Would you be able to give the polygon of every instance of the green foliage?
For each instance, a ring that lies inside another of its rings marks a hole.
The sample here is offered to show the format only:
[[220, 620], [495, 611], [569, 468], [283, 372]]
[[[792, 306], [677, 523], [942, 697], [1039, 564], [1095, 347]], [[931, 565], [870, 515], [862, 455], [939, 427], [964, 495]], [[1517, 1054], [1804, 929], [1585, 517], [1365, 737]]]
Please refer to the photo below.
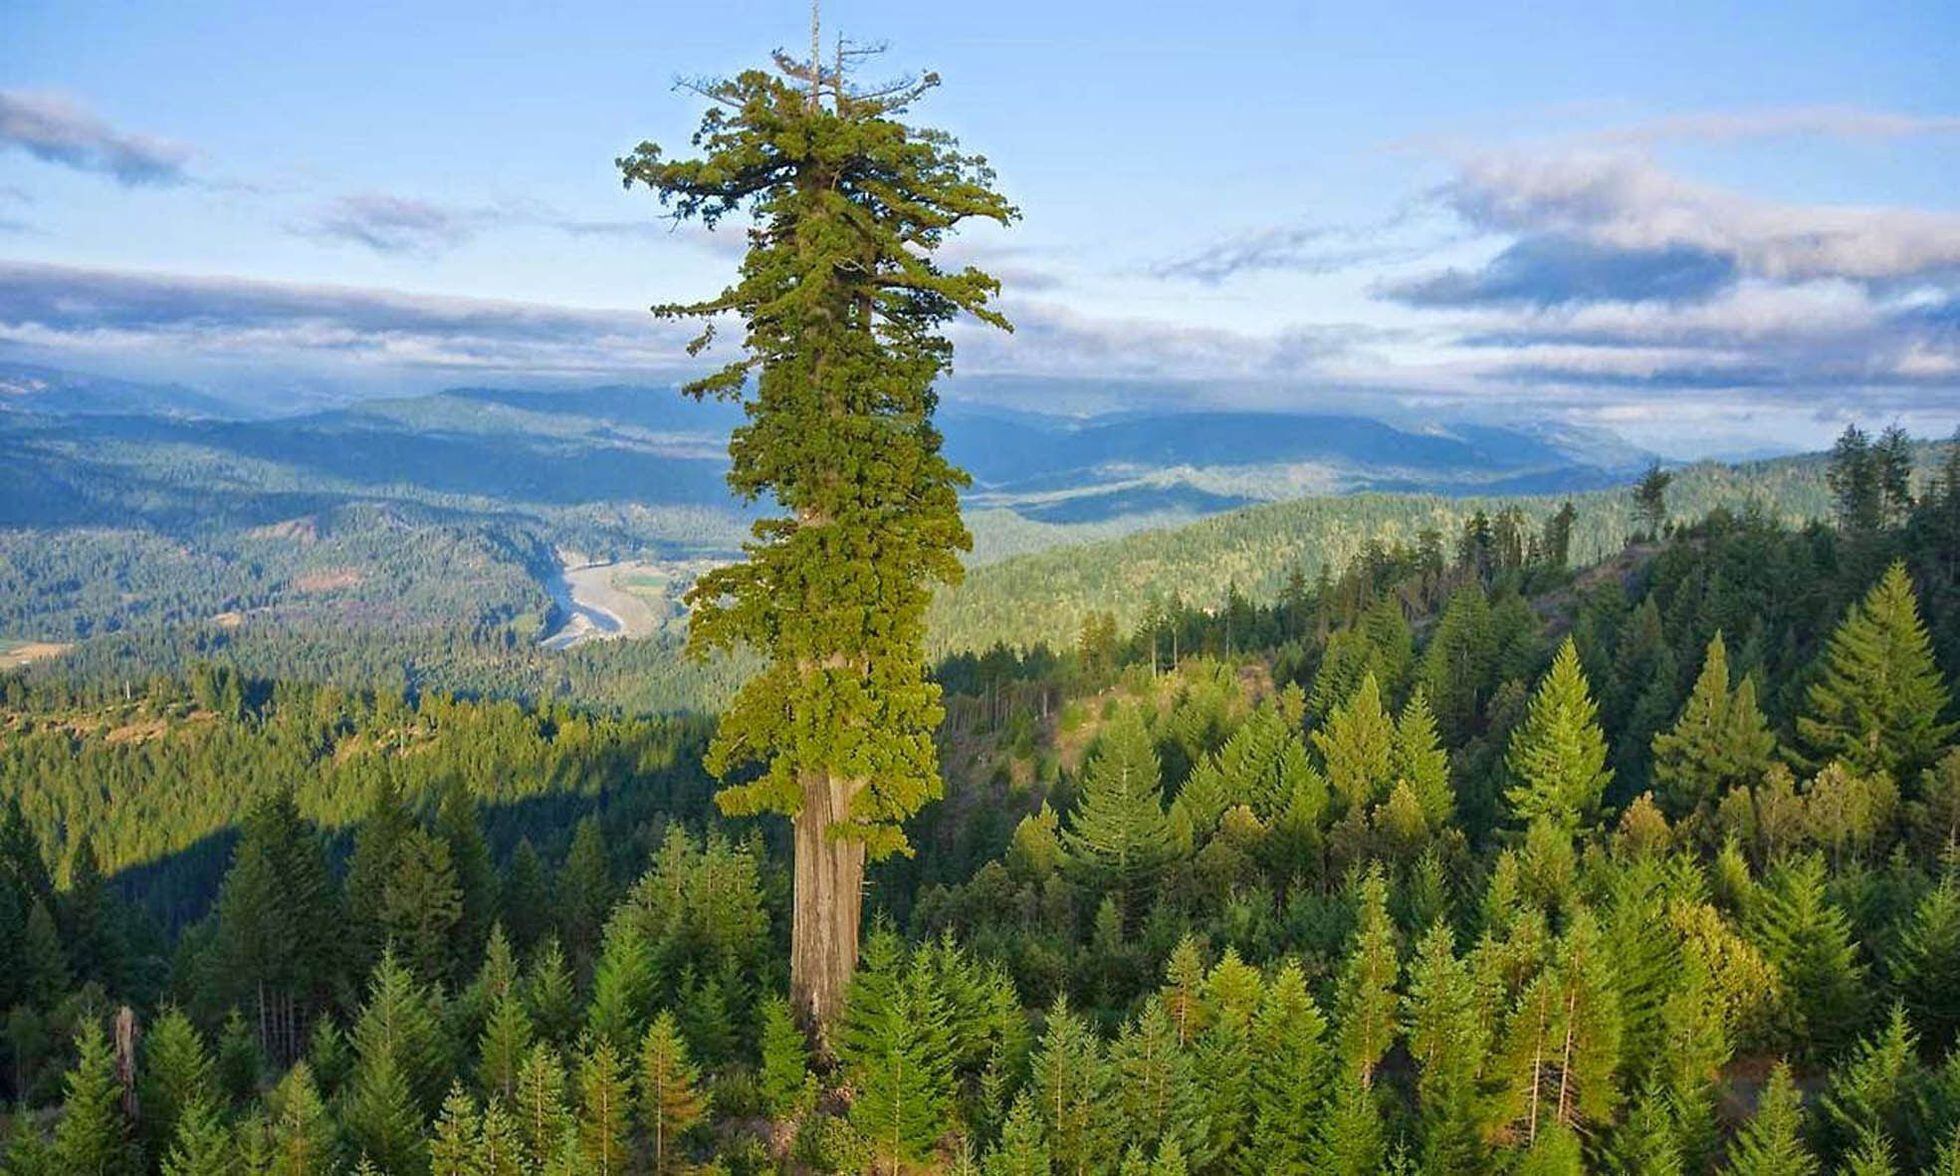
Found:
[[936, 77], [881, 95], [853, 94], [835, 77], [828, 105], [790, 78], [752, 70], [705, 88], [716, 101], [694, 141], [702, 158], [672, 161], [650, 142], [619, 162], [627, 183], [643, 182], [679, 215], [713, 226], [723, 215], [747, 211], [771, 229], [752, 240], [740, 281], [712, 300], [656, 308], [662, 318], [736, 316], [744, 322], [743, 356], [684, 390], [743, 402], [748, 421], [731, 436], [729, 485], [748, 502], [767, 494], [788, 516], [757, 522], [743, 562], [708, 572], [690, 590], [690, 645], [702, 651], [750, 644], [769, 664], [731, 700], [708, 761], [717, 772], [760, 761], [761, 779], [729, 785], [721, 799], [730, 812], [800, 811], [807, 774], [847, 783], [846, 804], [832, 818], [840, 835], [863, 839], [874, 857], [906, 846], [897, 823], [941, 791], [931, 735], [940, 717], [937, 687], [925, 678], [922, 658], [929, 583], [956, 581], [970, 539], [959, 520], [957, 491], [966, 478], [945, 460], [932, 417], [935, 381], [951, 360], [951, 344], [936, 331], [962, 311], [1004, 328], [1007, 324], [989, 305], [999, 283], [974, 267], [948, 273], [931, 256], [956, 224], [975, 217], [1008, 224], [1018, 214], [994, 192], [985, 160], [962, 154], [943, 133], [915, 130], [894, 117], [936, 84]]
[[851, 1121], [883, 1162], [894, 1165], [918, 1161], [945, 1131], [952, 1093], [946, 1008], [929, 971], [918, 957], [908, 959], [890, 930], [879, 930], [867, 939], [860, 968], [849, 989], [838, 1042], [846, 1079], [857, 1094], [851, 1106]]
[[1591, 827], [1613, 771], [1606, 767], [1606, 743], [1597, 722], [1597, 711], [1573, 641], [1569, 637], [1561, 646], [1550, 669], [1533, 696], [1524, 720], [1512, 735], [1507, 763], [1516, 782], [1506, 794], [1516, 817], [1524, 824], [1543, 817], [1566, 831]]
[[654, 1171], [661, 1174], [673, 1169], [682, 1138], [707, 1116], [710, 1101], [699, 1088], [699, 1077], [670, 1014], [662, 1013], [648, 1028], [641, 1044], [637, 1077], [640, 1117], [649, 1138]]
[[1932, 764], [1956, 728], [1942, 719], [1950, 701], [1944, 680], [1933, 658], [1929, 637], [1919, 614], [1917, 598], [1903, 561], [1891, 565], [1863, 601], [1849, 610], [1829, 641], [1821, 675], [1808, 688], [1805, 711], [1797, 718], [1797, 734], [1815, 764], [1837, 758], [1857, 773], [1885, 772], [1900, 780]]
[[132, 1129], [121, 1108], [122, 1091], [117, 1080], [111, 1048], [99, 1025], [92, 1019], [84, 1021], [75, 1036], [77, 1061], [66, 1077], [62, 1116], [56, 1127], [50, 1157], [56, 1172], [109, 1176], [137, 1172], [136, 1155], [130, 1137]]
[[1719, 633], [1709, 641], [1703, 665], [1687, 703], [1672, 729], [1653, 737], [1653, 778], [1668, 816], [1678, 818], [1720, 801], [1732, 790], [1754, 784], [1771, 763], [1777, 744], [1756, 701], [1754, 682], [1747, 678], [1731, 689], [1726, 645]]
[[1801, 1139], [1803, 1116], [1800, 1094], [1786, 1066], [1779, 1064], [1772, 1073], [1754, 1114], [1732, 1143], [1725, 1171], [1733, 1176], [1814, 1176], [1821, 1167]]
[[1158, 758], [1139, 708], [1126, 708], [1105, 730], [1085, 772], [1079, 800], [1061, 839], [1069, 860], [1095, 886], [1116, 890], [1132, 900], [1147, 897], [1138, 887], [1156, 876], [1173, 849], [1169, 825], [1164, 814]]

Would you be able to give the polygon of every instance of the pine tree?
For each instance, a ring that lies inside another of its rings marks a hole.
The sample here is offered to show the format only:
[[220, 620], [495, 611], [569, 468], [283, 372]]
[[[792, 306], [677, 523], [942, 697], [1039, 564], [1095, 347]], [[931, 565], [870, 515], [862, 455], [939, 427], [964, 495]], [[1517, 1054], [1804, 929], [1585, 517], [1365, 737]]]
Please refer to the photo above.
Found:
[[1431, 831], [1441, 829], [1451, 820], [1455, 807], [1448, 753], [1443, 749], [1425, 691], [1420, 686], [1411, 693], [1396, 723], [1393, 753], [1394, 770], [1399, 784], [1406, 785], [1413, 794]]
[[1289, 960], [1279, 968], [1265, 989], [1252, 1029], [1252, 1129], [1246, 1156], [1260, 1171], [1272, 1172], [1301, 1170], [1312, 1147], [1314, 1124], [1324, 1099], [1326, 1082], [1334, 1071], [1326, 1040], [1327, 1025], [1307, 988], [1305, 977], [1297, 963]]
[[519, 1126], [503, 1100], [493, 1097], [486, 1103], [481, 1117], [474, 1160], [478, 1176], [526, 1176], [534, 1170], [526, 1167], [526, 1154]]
[[457, 961], [471, 961], [481, 951], [493, 923], [497, 920], [498, 889], [495, 871], [478, 816], [476, 801], [460, 778], [453, 780], [444, 792], [436, 822], [436, 834], [447, 845], [459, 895], [459, 912], [450, 944], [451, 958]]
[[894, 933], [882, 928], [866, 939], [863, 965], [852, 982], [838, 1034], [838, 1051], [847, 1081], [856, 1093], [850, 1112], [851, 1123], [869, 1143], [882, 1170], [895, 1173], [904, 1165], [918, 1160], [944, 1133], [952, 1092], [945, 1008], [924, 967], [908, 966]]
[[353, 1032], [355, 1068], [349, 1081], [342, 1118], [356, 1154], [365, 1154], [387, 1170], [416, 1169], [427, 1162], [423, 1147], [423, 1126], [441, 1098], [448, 1077], [439, 1024], [428, 997], [390, 952], [385, 952], [370, 982], [369, 997]]
[[1890, 1143], [1882, 1133], [1871, 1131], [1863, 1135], [1856, 1150], [1848, 1155], [1840, 1170], [1843, 1176], [1896, 1176], [1899, 1172]]
[[1027, 1093], [1033, 1097], [1054, 1169], [1062, 1176], [1085, 1176], [1114, 1162], [1107, 1129], [1107, 1097], [1109, 1076], [1098, 1038], [1082, 1019], [1070, 1010], [1064, 997], [1059, 997], [1048, 1012], [1046, 1025], [1033, 1059]]
[[577, 1126], [578, 1152], [584, 1171], [596, 1176], [617, 1176], [628, 1171], [631, 1093], [625, 1066], [609, 1041], [601, 1038], [591, 1041], [581, 1057], [577, 1074], [578, 1101]]
[[337, 1139], [334, 1125], [314, 1081], [310, 1065], [302, 1060], [294, 1066], [273, 1090], [267, 1101], [270, 1120], [271, 1161], [268, 1167], [269, 1176], [319, 1176], [336, 1170]]
[[757, 1076], [765, 1110], [773, 1117], [785, 1117], [803, 1105], [809, 1080], [807, 1044], [803, 1034], [796, 1026], [787, 1001], [771, 995], [760, 1005], [760, 1063]]
[[680, 1139], [706, 1116], [709, 1104], [671, 1014], [662, 1012], [647, 1030], [640, 1049], [638, 1080], [640, 1113], [651, 1145], [654, 1173], [665, 1173], [673, 1168]]
[[527, 835], [520, 838], [505, 872], [500, 898], [501, 922], [511, 936], [513, 944], [519, 951], [529, 953], [545, 935], [551, 920], [551, 899], [549, 882], [542, 859]]
[[1169, 825], [1164, 814], [1158, 757], [1139, 708], [1125, 708], [1105, 730], [1084, 775], [1080, 798], [1061, 837], [1069, 860], [1093, 886], [1118, 891], [1132, 911], [1140, 908], [1147, 886], [1170, 855], [1172, 846]]
[[1864, 986], [1864, 968], [1858, 960], [1847, 916], [1826, 897], [1826, 868], [1821, 857], [1809, 855], [1781, 865], [1772, 873], [1753, 921], [1753, 937], [1766, 958], [1779, 972], [1784, 992], [1780, 1018], [1785, 1040], [1812, 1057], [1829, 1058], [1857, 1035], [1868, 1001]]
[[519, 1070], [531, 1047], [533, 1036], [531, 1021], [520, 996], [513, 989], [496, 1000], [479, 1040], [477, 1080], [487, 1093], [508, 1100], [514, 1098]]
[[1052, 1166], [1040, 1120], [1028, 1091], [1023, 1090], [1016, 1098], [1004, 1122], [999, 1143], [987, 1157], [984, 1167], [985, 1176], [1051, 1176]]
[[1395, 727], [1384, 707], [1380, 687], [1373, 672], [1364, 675], [1352, 696], [1334, 708], [1323, 727], [1313, 732], [1312, 739], [1323, 758], [1328, 783], [1346, 809], [1363, 809], [1386, 796], [1395, 779]]
[[1955, 725], [1941, 720], [1950, 702], [1946, 685], [1933, 657], [1929, 637], [1919, 615], [1916, 595], [1903, 562], [1894, 562], [1862, 602], [1852, 607], [1829, 641], [1820, 676], [1809, 686], [1804, 712], [1797, 718], [1797, 732], [1814, 765], [1837, 759], [1858, 774], [1885, 772], [1895, 780], [1907, 780], [1932, 763], [1954, 732]]
[[1203, 1028], [1196, 1041], [1195, 1060], [1210, 1132], [1203, 1148], [1191, 1157], [1199, 1163], [1220, 1163], [1235, 1166], [1241, 1163], [1255, 1113], [1254, 1086], [1254, 1022], [1263, 997], [1264, 984], [1259, 971], [1242, 960], [1235, 948], [1228, 948], [1205, 978], [1201, 999]]
[[1152, 998], [1124, 1029], [1110, 1051], [1111, 1090], [1119, 1123], [1117, 1135], [1153, 1154], [1167, 1141], [1182, 1141], [1189, 1146], [1203, 1148], [1209, 1128], [1191, 1057], [1177, 1042], [1176, 1032], [1159, 999]]
[[429, 1145], [429, 1176], [476, 1176], [476, 1157], [481, 1141], [476, 1101], [458, 1084], [451, 1087], [436, 1121], [434, 1136]]
[[1739, 687], [1731, 690], [1726, 645], [1718, 632], [1708, 645], [1703, 666], [1687, 702], [1673, 728], [1653, 737], [1653, 779], [1668, 815], [1679, 818], [1718, 801], [1731, 790], [1753, 784], [1773, 761], [1776, 741], [1755, 701], [1754, 683], [1746, 679]]
[[415, 825], [392, 775], [383, 775], [375, 784], [367, 813], [358, 828], [345, 882], [352, 966], [357, 974], [363, 974], [378, 960], [387, 941], [388, 930], [385, 894], [396, 872], [401, 844]]
[[1439, 920], [1422, 939], [1410, 967], [1405, 1029], [1410, 1053], [1418, 1068], [1416, 1090], [1421, 1122], [1421, 1153], [1425, 1171], [1441, 1175], [1484, 1171], [1489, 1160], [1482, 1146], [1479, 1118], [1479, 1083], [1490, 1037], [1469, 965], [1456, 957], [1450, 928]]
[[1950, 871], [1920, 901], [1900, 934], [1891, 968], [1894, 985], [1908, 1005], [1914, 1023], [1934, 1053], [1944, 1055], [1960, 1036], [1960, 880]]
[[1739, 1133], [1731, 1146], [1728, 1163], [1724, 1171], [1734, 1176], [1815, 1176], [1821, 1168], [1802, 1143], [1801, 1134], [1803, 1118], [1800, 1095], [1786, 1065], [1778, 1064], [1773, 1071], [1754, 1115]]
[[555, 939], [547, 939], [534, 955], [524, 985], [525, 1001], [539, 1035], [545, 1039], [560, 1044], [565, 1043], [575, 1028], [578, 1015], [578, 998], [564, 957]]
[[583, 975], [598, 949], [600, 934], [613, 903], [614, 887], [603, 831], [596, 815], [588, 815], [580, 820], [556, 881], [555, 904], [563, 947]]
[[707, 763], [717, 774], [760, 761], [762, 777], [724, 790], [719, 801], [729, 813], [777, 812], [792, 816], [798, 865], [792, 924], [792, 1004], [821, 1030], [837, 1018], [857, 957], [860, 887], [865, 860], [907, 848], [898, 823], [941, 791], [932, 736], [940, 720], [939, 689], [925, 674], [924, 616], [931, 583], [956, 581], [970, 538], [959, 520], [957, 490], [967, 480], [942, 455], [932, 385], [951, 360], [951, 344], [937, 331], [962, 311], [1003, 328], [1008, 324], [990, 304], [1000, 284], [974, 267], [949, 274], [931, 259], [950, 229], [967, 218], [1009, 223], [1019, 214], [995, 192], [985, 160], [960, 153], [944, 133], [913, 129], [896, 117], [938, 83], [937, 76], [871, 93], [854, 91], [812, 55], [809, 63], [777, 58], [782, 77], [755, 69], [703, 88], [717, 103], [696, 139], [705, 158], [669, 161], [650, 143], [620, 162], [627, 181], [645, 183], [682, 216], [713, 226], [727, 212], [751, 208], [771, 231], [753, 236], [741, 282], [706, 302], [657, 308], [662, 317], [742, 318], [745, 355], [684, 391], [741, 401], [751, 419], [731, 440], [729, 484], [748, 501], [767, 494], [788, 516], [757, 522], [747, 561], [709, 572], [690, 590], [690, 643], [696, 649], [755, 647], [769, 664], [743, 687], [721, 718]]
[[1387, 886], [1378, 866], [1370, 870], [1361, 887], [1357, 928], [1354, 945], [1342, 967], [1337, 986], [1337, 1050], [1343, 1070], [1365, 1088], [1372, 1085], [1375, 1070], [1397, 1038], [1400, 999], [1395, 990], [1400, 965], [1388, 910]]
[[238, 1149], [216, 1108], [210, 1102], [199, 1100], [187, 1104], [178, 1118], [172, 1144], [163, 1160], [161, 1169], [163, 1176], [239, 1176]]
[[1623, 1123], [1613, 1134], [1606, 1169], [1617, 1176], [1686, 1176], [1687, 1171], [1675, 1133], [1673, 1115], [1668, 1096], [1650, 1087], [1633, 1100], [1632, 1109]]
[[[1834, 1070], [1828, 1089], [1821, 1100], [1817, 1137], [1826, 1155], [1847, 1155], [1868, 1135], [1879, 1134], [1912, 1147], [1922, 1136], [1920, 1117], [1925, 1095], [1918, 1058], [1919, 1040], [1908, 1024], [1903, 1006], [1895, 1005], [1885, 1028], [1861, 1042], [1848, 1059]], [[1913, 1151], [1905, 1157], [1915, 1169], [1933, 1157]]]
[[398, 845], [394, 868], [382, 892], [382, 926], [405, 963], [425, 982], [445, 980], [453, 974], [453, 943], [463, 911], [462, 895], [448, 843], [420, 829], [411, 829]]
[[220, 1031], [214, 1071], [222, 1094], [233, 1105], [245, 1104], [257, 1096], [265, 1068], [265, 1057], [260, 1045], [261, 1037], [249, 1026], [240, 1010], [235, 1008], [230, 1011]]
[[586, 1021], [590, 1032], [613, 1043], [618, 1050], [637, 1042], [652, 1012], [657, 979], [653, 970], [653, 946], [647, 936], [639, 910], [629, 903], [623, 903], [607, 923], [600, 955], [592, 979], [592, 992]]
[[193, 1102], [216, 1108], [218, 1095], [213, 1064], [196, 1029], [182, 1012], [172, 1007], [159, 1014], [143, 1042], [143, 1071], [139, 1086], [142, 1125], [151, 1155], [163, 1155], [176, 1137], [178, 1119]]
[[1516, 783], [1505, 794], [1521, 824], [1543, 816], [1568, 831], [1591, 827], [1613, 771], [1606, 767], [1606, 744], [1597, 722], [1597, 713], [1573, 640], [1568, 636], [1533, 696], [1524, 719], [1511, 736], [1507, 765]]
[[62, 1116], [56, 1128], [51, 1155], [56, 1171], [91, 1176], [120, 1176], [137, 1172], [136, 1156], [130, 1142], [130, 1126], [121, 1109], [122, 1091], [116, 1075], [111, 1048], [100, 1026], [92, 1018], [83, 1020], [75, 1035], [77, 1061], [66, 1077]]
[[1374, 1176], [1384, 1170], [1387, 1148], [1381, 1110], [1372, 1087], [1360, 1081], [1358, 1075], [1348, 1071], [1338, 1078], [1327, 1110], [1318, 1125], [1308, 1171], [1324, 1176]]
[[516, 1097], [513, 1101], [513, 1112], [524, 1148], [527, 1166], [533, 1169], [543, 1168], [558, 1152], [572, 1121], [565, 1104], [565, 1076], [563, 1064], [556, 1050], [548, 1043], [540, 1042], [533, 1045], [520, 1070]]

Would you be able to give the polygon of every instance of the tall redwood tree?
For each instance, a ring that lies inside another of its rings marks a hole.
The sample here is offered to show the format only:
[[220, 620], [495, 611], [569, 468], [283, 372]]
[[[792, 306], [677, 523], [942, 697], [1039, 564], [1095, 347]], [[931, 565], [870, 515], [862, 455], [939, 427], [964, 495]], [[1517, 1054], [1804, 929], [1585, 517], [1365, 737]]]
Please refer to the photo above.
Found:
[[700, 652], [746, 645], [766, 655], [766, 668], [745, 685], [722, 718], [707, 765], [720, 776], [743, 773], [718, 796], [724, 812], [788, 814], [794, 825], [793, 1004], [821, 1043], [840, 1010], [858, 951], [862, 879], [867, 858], [909, 851], [899, 823], [942, 791], [932, 736], [943, 711], [923, 657], [924, 617], [933, 583], [956, 581], [969, 543], [956, 496], [968, 479], [942, 456], [934, 387], [953, 357], [942, 327], [961, 312], [1011, 330], [993, 305], [1000, 283], [978, 269], [943, 270], [933, 256], [952, 228], [974, 217], [1006, 225], [1019, 214], [996, 190], [985, 158], [961, 153], [951, 136], [903, 122], [907, 109], [938, 83], [936, 74], [871, 91], [848, 85], [841, 50], [834, 66], [776, 55], [775, 67], [692, 88], [712, 103], [692, 141], [696, 158], [671, 160], [650, 142], [619, 161], [626, 184], [645, 183], [676, 216], [713, 226], [729, 214], [750, 214], [749, 245], [737, 283], [707, 301], [655, 306], [656, 316], [705, 320], [692, 352], [708, 347], [721, 317], [742, 321], [743, 355], [683, 390], [741, 403], [747, 419], [731, 436], [729, 485], [748, 502], [769, 496], [784, 513], [755, 523], [742, 561], [705, 574], [691, 590], [690, 648]]

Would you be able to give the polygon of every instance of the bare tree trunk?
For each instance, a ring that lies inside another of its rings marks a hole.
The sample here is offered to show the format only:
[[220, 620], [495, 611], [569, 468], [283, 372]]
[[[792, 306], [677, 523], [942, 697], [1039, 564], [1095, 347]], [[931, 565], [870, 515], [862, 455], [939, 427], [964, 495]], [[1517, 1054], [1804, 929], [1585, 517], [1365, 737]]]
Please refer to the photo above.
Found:
[[119, 1007], [114, 1020], [114, 1056], [116, 1076], [122, 1090], [121, 1102], [123, 1111], [132, 1124], [140, 1120], [136, 1083], [136, 1054], [139, 1037], [139, 1030], [134, 1012], [128, 1005]]
[[791, 959], [791, 998], [821, 1056], [832, 1056], [830, 1032], [842, 1010], [845, 990], [855, 969], [858, 953], [865, 851], [862, 841], [828, 836], [830, 827], [846, 819], [853, 782], [834, 779], [825, 773], [809, 773], [804, 779], [802, 807], [794, 819], [794, 881]]

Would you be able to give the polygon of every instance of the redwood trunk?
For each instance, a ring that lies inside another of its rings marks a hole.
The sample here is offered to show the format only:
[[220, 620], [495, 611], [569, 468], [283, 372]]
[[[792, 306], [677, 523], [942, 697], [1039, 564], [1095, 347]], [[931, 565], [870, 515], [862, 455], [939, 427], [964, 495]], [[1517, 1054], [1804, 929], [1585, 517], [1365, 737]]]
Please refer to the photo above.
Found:
[[794, 818], [794, 880], [791, 957], [791, 1000], [822, 1058], [833, 1054], [830, 1032], [842, 1010], [845, 991], [855, 969], [858, 952], [865, 853], [862, 841], [828, 836], [830, 826], [845, 820], [851, 784], [814, 772], [804, 782], [802, 806]]

